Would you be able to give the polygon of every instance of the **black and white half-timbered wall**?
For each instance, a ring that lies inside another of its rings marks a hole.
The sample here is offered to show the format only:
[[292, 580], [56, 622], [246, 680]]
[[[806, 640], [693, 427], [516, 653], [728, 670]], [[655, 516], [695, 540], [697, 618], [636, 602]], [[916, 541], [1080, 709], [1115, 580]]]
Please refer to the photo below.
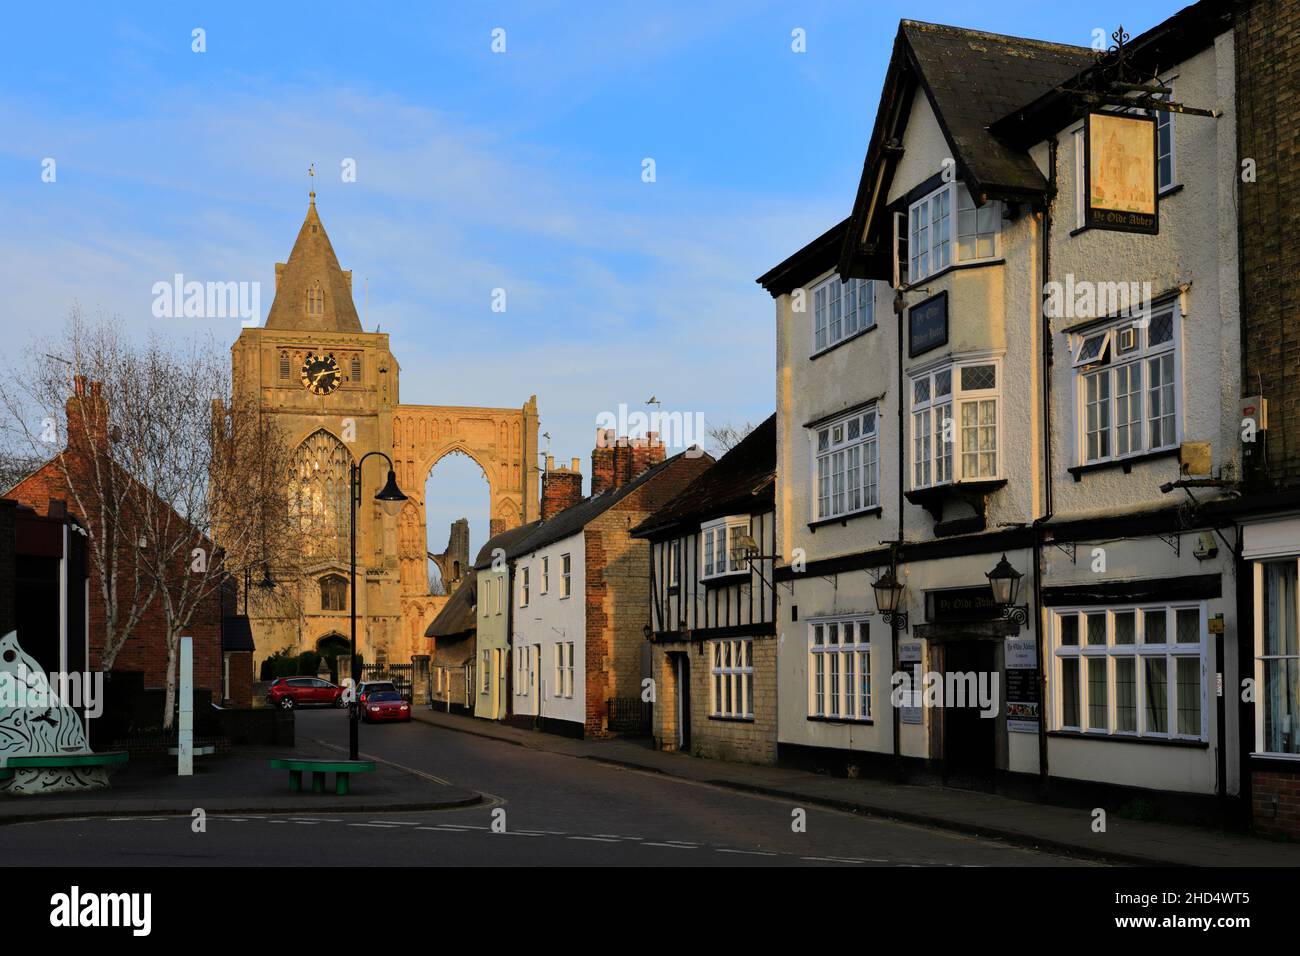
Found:
[[651, 669], [654, 696], [653, 733], [656, 747], [710, 757], [758, 763], [774, 763], [776, 748], [776, 597], [773, 571], [775, 548], [775, 415], [754, 430], [668, 504], [643, 522], [633, 533], [650, 541]]

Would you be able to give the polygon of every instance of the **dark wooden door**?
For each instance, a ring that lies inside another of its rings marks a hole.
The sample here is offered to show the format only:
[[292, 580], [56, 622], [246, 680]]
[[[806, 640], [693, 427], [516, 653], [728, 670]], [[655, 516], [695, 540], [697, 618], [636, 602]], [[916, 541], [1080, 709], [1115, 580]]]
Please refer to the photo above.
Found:
[[[996, 760], [996, 710], [999, 702], [993, 701], [994, 712], [989, 716], [982, 716], [978, 693], [959, 696], [948, 692], [959, 684], [964, 688], [991, 688], [990, 675], [994, 666], [994, 650], [991, 642], [975, 641], [958, 641], [944, 644], [943, 752], [945, 784], [972, 789], [992, 790]], [[974, 681], [950, 679], [950, 675], [963, 678], [974, 674]]]

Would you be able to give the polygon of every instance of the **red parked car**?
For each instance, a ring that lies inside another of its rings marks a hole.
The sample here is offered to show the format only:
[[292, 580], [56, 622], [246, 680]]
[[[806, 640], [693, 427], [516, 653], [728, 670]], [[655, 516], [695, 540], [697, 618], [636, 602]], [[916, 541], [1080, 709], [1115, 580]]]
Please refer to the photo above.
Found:
[[402, 721], [407, 722], [411, 721], [410, 706], [400, 693], [393, 691], [373, 691], [369, 696], [362, 710], [362, 719], [366, 722], [393, 721]]
[[299, 706], [342, 706], [342, 688], [325, 680], [313, 677], [291, 677], [289, 678], [278, 678], [272, 682], [268, 690], [267, 699], [273, 706], [285, 709], [292, 709]]

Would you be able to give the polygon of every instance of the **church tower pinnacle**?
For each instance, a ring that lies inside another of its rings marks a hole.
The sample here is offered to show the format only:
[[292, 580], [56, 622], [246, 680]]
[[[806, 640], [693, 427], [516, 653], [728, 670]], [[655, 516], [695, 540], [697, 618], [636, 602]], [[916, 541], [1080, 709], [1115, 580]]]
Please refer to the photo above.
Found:
[[276, 293], [265, 324], [265, 328], [312, 332], [361, 332], [362, 328], [352, 297], [351, 272], [342, 270], [317, 211], [314, 188], [309, 195], [309, 207], [287, 262], [276, 264]]

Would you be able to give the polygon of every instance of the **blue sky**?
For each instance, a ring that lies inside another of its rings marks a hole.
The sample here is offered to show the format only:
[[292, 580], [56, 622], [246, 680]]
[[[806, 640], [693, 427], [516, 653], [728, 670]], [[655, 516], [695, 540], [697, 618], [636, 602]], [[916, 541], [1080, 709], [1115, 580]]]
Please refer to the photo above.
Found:
[[[0, 42], [0, 348], [12, 362], [34, 331], [57, 329], [72, 303], [117, 315], [134, 331], [165, 320], [178, 335], [209, 334], [224, 345], [238, 337], [236, 321], [152, 319], [152, 284], [179, 272], [192, 279], [261, 281], [268, 310], [275, 262], [285, 260], [305, 212], [309, 163], [317, 164], [318, 206], [344, 269], [351, 268], [365, 326], [390, 332], [405, 402], [518, 406], [535, 393], [555, 457], [589, 459], [597, 414], [658, 396], [664, 411], [699, 412], [712, 424], [758, 422], [774, 402], [773, 308], [753, 279], [848, 214], [897, 24], [902, 16], [1087, 46], [1094, 29], [1124, 25], [1134, 36], [1175, 12], [1180, 2], [1097, 0], [1088, 4], [911, 1], [846, 3], [452, 4], [80, 4], [11, 6]], [[476, 549], [486, 533], [486, 486], [464, 459], [439, 465], [429, 488], [429, 542], [441, 551], [451, 519], [468, 514]], [[507, 312], [491, 312], [492, 289], [506, 289]], [[40, 180], [45, 156], [57, 161], [57, 182]], [[806, 30], [807, 53], [791, 52], [793, 29]], [[505, 29], [506, 53], [491, 52], [492, 29]], [[356, 160], [357, 182], [341, 182], [341, 163]], [[206, 30], [206, 53], [190, 50], [195, 27]], [[642, 160], [655, 159], [656, 182], [642, 182]]]

